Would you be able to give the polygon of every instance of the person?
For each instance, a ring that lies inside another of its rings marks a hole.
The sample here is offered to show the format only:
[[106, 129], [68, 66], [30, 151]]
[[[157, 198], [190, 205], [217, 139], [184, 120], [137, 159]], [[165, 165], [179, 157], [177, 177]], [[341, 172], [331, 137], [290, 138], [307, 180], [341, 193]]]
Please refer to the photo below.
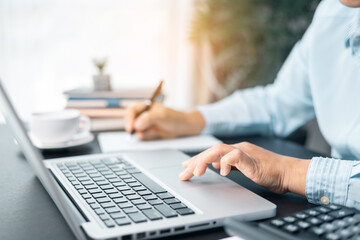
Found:
[[299, 159], [274, 153], [252, 144], [245, 142], [231, 145], [219, 144], [182, 163], [185, 169], [180, 175], [180, 180], [188, 180], [194, 176], [199, 177], [204, 174], [209, 163], [219, 170], [221, 175], [226, 176], [233, 167], [255, 182], [276, 193], [293, 192], [307, 197], [309, 202], [317, 204], [327, 204], [332, 203], [360, 208], [360, 55], [360, 0], [324, 0], [319, 4], [311, 24], [301, 40], [296, 44], [281, 68], [274, 83], [264, 87], [258, 87], [237, 91], [230, 96], [216, 103], [200, 106], [195, 111], [185, 112], [176, 111], [157, 103], [150, 110], [138, 115], [146, 105], [140, 104], [128, 109], [126, 116], [126, 130], [130, 132], [134, 129], [139, 139], [172, 138], [191, 135], [204, 134], [235, 136], [251, 134], [286, 136], [316, 115], [322, 133], [332, 148], [332, 158], [316, 157], [309, 159]]

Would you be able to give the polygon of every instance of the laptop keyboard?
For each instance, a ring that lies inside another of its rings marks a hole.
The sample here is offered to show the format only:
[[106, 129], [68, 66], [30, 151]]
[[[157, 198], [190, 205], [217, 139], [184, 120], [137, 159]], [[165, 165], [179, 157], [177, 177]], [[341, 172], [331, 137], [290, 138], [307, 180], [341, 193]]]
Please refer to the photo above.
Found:
[[165, 219], [194, 214], [194, 211], [187, 206], [128, 162], [121, 158], [112, 157], [112, 158], [57, 164], [58, 167], [70, 182], [104, 223], [109, 228], [117, 226], [121, 226]]

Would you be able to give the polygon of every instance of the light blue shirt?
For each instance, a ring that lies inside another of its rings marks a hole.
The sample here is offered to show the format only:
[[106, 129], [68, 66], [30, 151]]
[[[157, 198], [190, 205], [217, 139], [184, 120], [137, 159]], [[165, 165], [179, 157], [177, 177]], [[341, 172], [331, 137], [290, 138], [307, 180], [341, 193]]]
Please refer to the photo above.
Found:
[[306, 192], [307, 199], [313, 203], [319, 203], [322, 196], [328, 197], [332, 203], [360, 208], [360, 66], [352, 55], [351, 49], [344, 47], [349, 26], [358, 10], [346, 7], [337, 0], [323, 0], [319, 6], [316, 12], [312, 23], [301, 40], [294, 47], [281, 69], [274, 83], [265, 87], [259, 87], [238, 91], [217, 103], [201, 106], [197, 109], [204, 115], [206, 123], [204, 133], [224, 135], [238, 135], [255, 134], [286, 136], [309, 120], [316, 116], [322, 133], [332, 148], [332, 158], [313, 157], [307, 173]]

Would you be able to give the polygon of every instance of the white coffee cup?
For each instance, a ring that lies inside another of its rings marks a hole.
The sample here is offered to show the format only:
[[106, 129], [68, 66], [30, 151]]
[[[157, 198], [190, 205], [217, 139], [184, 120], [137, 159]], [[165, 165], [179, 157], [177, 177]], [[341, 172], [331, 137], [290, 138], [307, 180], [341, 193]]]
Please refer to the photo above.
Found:
[[90, 131], [91, 123], [90, 119], [88, 117], [80, 115], [80, 111], [73, 109], [66, 109], [61, 111], [53, 112], [33, 113], [31, 116], [29, 125], [31, 133], [38, 140], [43, 143], [57, 143], [66, 142], [72, 139], [76, 135], [89, 132]]

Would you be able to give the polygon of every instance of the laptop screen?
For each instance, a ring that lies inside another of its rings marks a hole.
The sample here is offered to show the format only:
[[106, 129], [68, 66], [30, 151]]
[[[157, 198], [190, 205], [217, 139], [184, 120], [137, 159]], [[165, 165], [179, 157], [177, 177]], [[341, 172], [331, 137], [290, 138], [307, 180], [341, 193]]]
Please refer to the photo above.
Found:
[[53, 200], [68, 223], [71, 228], [78, 239], [84, 239], [83, 233], [76, 226], [76, 222], [73, 216], [68, 209], [64, 203], [65, 202], [63, 197], [58, 190], [54, 179], [50, 175], [46, 167], [42, 162], [43, 158], [38, 149], [33, 146], [27, 134], [26, 128], [18, 116], [5, 90], [0, 79], [0, 109], [4, 116], [7, 124], [9, 125], [26, 158], [42, 184]]

